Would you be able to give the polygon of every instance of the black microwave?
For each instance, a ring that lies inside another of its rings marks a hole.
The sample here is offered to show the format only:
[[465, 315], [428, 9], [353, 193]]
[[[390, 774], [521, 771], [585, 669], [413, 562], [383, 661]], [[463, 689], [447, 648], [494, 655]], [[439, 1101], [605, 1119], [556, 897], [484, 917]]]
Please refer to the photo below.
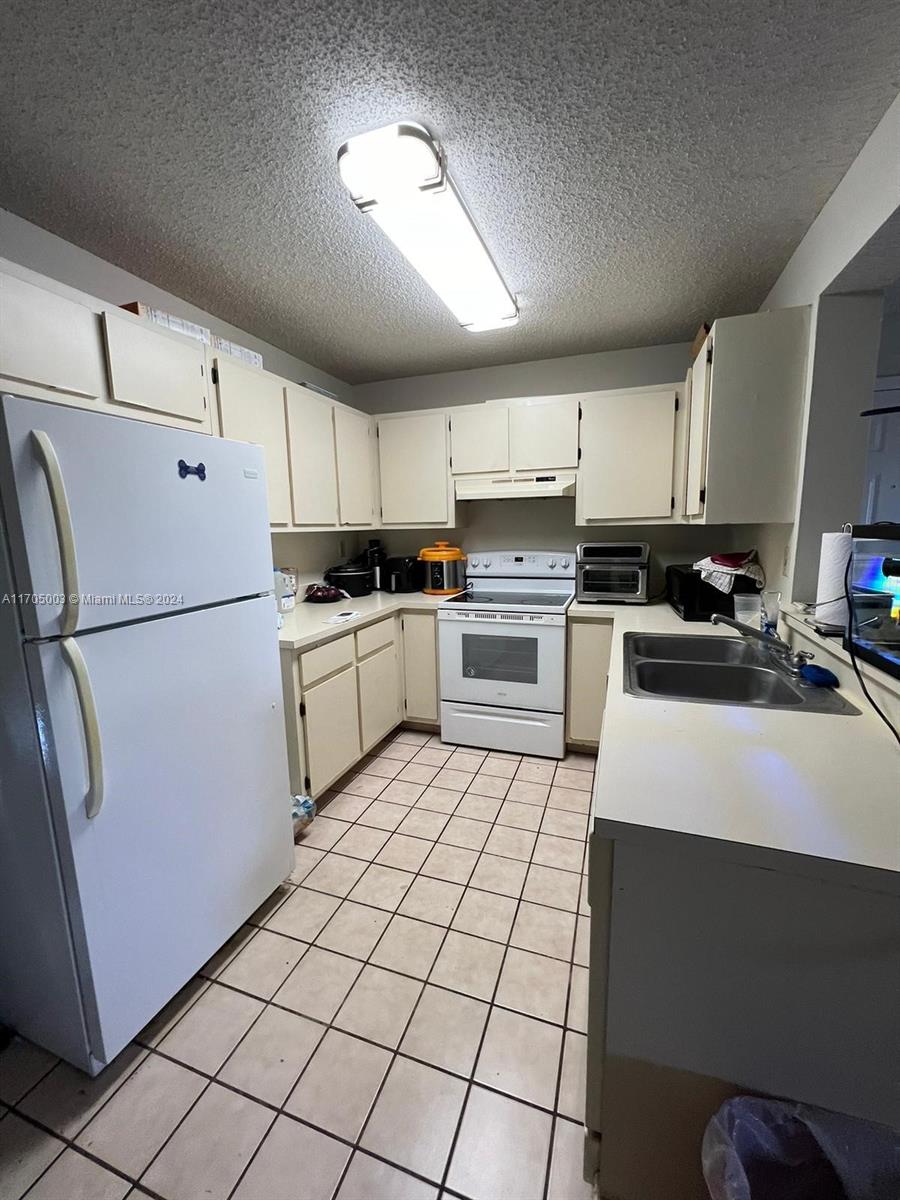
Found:
[[700, 572], [694, 570], [692, 564], [669, 565], [665, 572], [667, 601], [684, 621], [707, 622], [713, 613], [734, 618], [734, 595], [759, 593], [758, 585], [746, 576], [735, 576], [732, 593], [725, 594], [702, 579]]

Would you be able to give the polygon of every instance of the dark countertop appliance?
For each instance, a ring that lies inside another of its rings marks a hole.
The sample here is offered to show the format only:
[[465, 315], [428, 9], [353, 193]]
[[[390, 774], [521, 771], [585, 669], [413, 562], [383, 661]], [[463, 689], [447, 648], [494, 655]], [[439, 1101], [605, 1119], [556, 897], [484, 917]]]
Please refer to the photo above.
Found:
[[707, 622], [714, 613], [734, 618], [734, 596], [758, 593], [759, 587], [747, 576], [735, 576], [732, 593], [724, 593], [703, 580], [699, 571], [694, 570], [692, 563], [667, 566], [665, 571], [666, 585], [666, 597], [670, 605], [684, 621]]
[[421, 591], [425, 582], [425, 564], [418, 559], [416, 555], [389, 557], [381, 569], [381, 590], [390, 593], [409, 593]]
[[343, 589], [351, 597], [359, 597], [371, 594], [375, 588], [373, 568], [352, 563], [346, 563], [329, 568], [324, 574], [324, 578], [327, 583]]
[[858, 658], [879, 668], [895, 678], [900, 678], [900, 523], [885, 523], [869, 525], [853, 525], [852, 530], [852, 551], [847, 573], [847, 581], [852, 597], [852, 617], [849, 628], [844, 637], [844, 647]]

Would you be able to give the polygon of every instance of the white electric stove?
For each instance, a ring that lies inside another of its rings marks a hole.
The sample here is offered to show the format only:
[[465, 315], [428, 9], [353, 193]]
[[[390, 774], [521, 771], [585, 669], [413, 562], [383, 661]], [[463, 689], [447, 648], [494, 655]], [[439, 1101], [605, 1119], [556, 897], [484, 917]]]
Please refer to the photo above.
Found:
[[575, 578], [574, 553], [527, 551], [476, 551], [467, 556], [468, 591], [443, 602], [438, 609], [441, 688], [441, 734], [449, 742], [513, 752], [561, 758], [565, 751], [565, 704], [566, 610], [574, 598]]

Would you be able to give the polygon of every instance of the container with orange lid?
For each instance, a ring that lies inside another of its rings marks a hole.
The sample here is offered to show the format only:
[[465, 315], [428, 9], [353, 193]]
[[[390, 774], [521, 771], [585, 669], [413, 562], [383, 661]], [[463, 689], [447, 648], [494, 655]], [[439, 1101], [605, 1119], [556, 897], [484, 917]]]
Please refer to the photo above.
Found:
[[455, 595], [466, 588], [466, 557], [460, 548], [452, 546], [446, 541], [438, 541], [433, 546], [425, 547], [420, 551], [419, 558], [425, 565], [426, 578], [423, 593], [434, 595]]

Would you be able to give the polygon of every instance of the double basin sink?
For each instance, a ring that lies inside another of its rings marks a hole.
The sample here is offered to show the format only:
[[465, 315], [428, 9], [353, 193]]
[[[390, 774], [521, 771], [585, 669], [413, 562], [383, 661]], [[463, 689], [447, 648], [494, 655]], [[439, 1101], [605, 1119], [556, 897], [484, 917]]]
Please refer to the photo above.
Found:
[[624, 640], [624, 690], [635, 697], [841, 715], [858, 715], [858, 710], [832, 689], [813, 686], [794, 676], [763, 646], [737, 638], [709, 636], [626, 633]]

